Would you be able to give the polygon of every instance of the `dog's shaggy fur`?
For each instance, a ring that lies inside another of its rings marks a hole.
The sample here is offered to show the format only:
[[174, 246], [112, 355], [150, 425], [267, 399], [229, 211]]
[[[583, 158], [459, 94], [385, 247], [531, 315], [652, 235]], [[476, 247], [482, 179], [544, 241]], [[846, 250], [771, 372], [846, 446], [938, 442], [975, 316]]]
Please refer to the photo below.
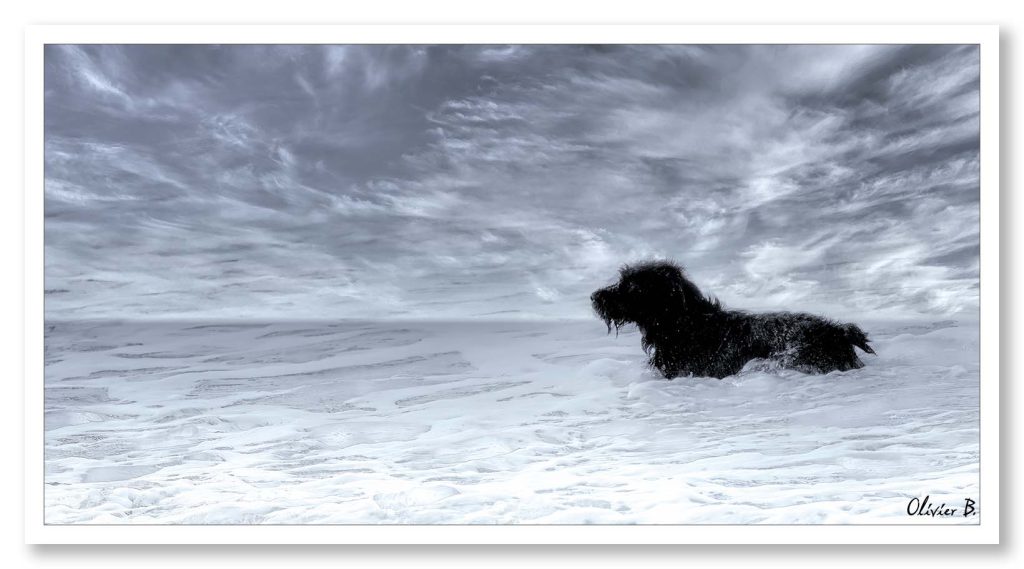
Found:
[[591, 297], [593, 307], [610, 331], [614, 325], [616, 331], [627, 323], [635, 323], [642, 334], [642, 346], [650, 358], [650, 363], [669, 379], [682, 375], [725, 377], [739, 372], [751, 359], [761, 358], [775, 360], [782, 366], [812, 373], [825, 373], [835, 370], [843, 371], [864, 367], [854, 350], [854, 346], [874, 355], [864, 332], [856, 325], [839, 323], [809, 314], [781, 312], [756, 314], [724, 309], [717, 299], [704, 296], [676, 264], [669, 262], [647, 262], [621, 268], [618, 283], [594, 292]]

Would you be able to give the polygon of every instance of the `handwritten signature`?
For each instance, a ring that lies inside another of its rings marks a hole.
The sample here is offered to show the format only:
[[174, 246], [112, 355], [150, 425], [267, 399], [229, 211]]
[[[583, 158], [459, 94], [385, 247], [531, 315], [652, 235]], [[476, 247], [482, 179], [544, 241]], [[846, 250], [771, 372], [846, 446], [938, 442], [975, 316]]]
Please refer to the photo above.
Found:
[[916, 498], [912, 498], [907, 505], [907, 515], [914, 516], [950, 517], [958, 515], [958, 511], [962, 517], [977, 516], [976, 500], [970, 498], [965, 498], [964, 505], [962, 509], [954, 507], [949, 507], [945, 502], [938, 505], [931, 503], [930, 496], [926, 495], [923, 499]]

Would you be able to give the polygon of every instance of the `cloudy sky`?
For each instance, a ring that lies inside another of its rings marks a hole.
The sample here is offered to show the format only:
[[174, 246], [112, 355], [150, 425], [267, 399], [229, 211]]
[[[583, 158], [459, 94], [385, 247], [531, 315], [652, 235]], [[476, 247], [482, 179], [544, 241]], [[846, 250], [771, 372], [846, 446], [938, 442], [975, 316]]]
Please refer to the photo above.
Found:
[[818, 311], [845, 317], [887, 314], [944, 315], [977, 308], [979, 236], [979, 52], [975, 46], [48, 46], [45, 58], [45, 250], [47, 317], [374, 318], [589, 318], [588, 294], [611, 280], [618, 266], [630, 261], [664, 256], [681, 262], [697, 283], [732, 307]]

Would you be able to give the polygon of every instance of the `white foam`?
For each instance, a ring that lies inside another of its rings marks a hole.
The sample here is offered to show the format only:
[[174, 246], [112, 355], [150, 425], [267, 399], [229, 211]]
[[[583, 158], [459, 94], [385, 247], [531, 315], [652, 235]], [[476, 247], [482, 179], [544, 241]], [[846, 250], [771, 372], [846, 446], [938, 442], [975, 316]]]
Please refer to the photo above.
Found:
[[873, 323], [867, 327], [879, 356], [864, 355], [865, 369], [817, 376], [755, 364], [727, 379], [681, 378], [669, 382], [647, 368], [636, 332], [608, 336], [600, 321], [565, 322], [267, 323], [257, 326], [203, 326], [192, 323], [54, 323], [47, 335], [46, 402], [46, 522], [51, 523], [921, 523], [976, 523], [980, 518], [911, 518], [905, 513], [908, 499], [925, 495], [951, 502], [978, 496], [978, 334], [976, 322]]

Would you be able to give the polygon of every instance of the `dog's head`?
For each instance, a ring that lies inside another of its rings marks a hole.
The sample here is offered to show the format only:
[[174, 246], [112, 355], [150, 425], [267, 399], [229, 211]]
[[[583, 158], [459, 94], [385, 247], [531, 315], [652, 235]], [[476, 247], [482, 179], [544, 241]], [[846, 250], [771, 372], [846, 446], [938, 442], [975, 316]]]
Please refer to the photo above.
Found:
[[627, 323], [634, 323], [646, 327], [657, 325], [660, 318], [671, 311], [685, 311], [707, 301], [693, 283], [688, 280], [680, 267], [674, 263], [665, 261], [654, 261], [624, 266], [621, 270], [618, 282], [594, 292], [591, 296], [592, 305], [596, 313], [606, 324], [610, 333], [613, 326], [617, 330]]

